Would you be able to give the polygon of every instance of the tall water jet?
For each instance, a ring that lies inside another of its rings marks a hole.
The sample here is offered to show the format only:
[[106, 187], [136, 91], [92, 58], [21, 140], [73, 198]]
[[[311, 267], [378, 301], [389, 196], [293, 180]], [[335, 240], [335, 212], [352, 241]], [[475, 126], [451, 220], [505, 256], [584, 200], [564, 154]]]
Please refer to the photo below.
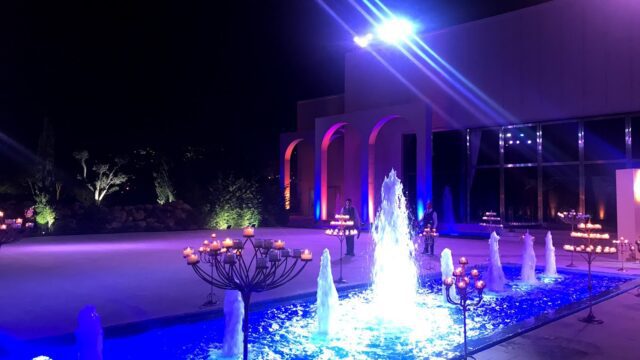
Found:
[[235, 357], [243, 355], [243, 339], [242, 324], [244, 313], [244, 305], [240, 291], [232, 290], [225, 290], [224, 306], [225, 328], [223, 341], [222, 356], [225, 357]]
[[94, 306], [87, 305], [78, 313], [78, 326], [75, 333], [79, 360], [102, 360], [103, 356], [103, 331], [100, 318]]
[[550, 277], [554, 277], [558, 276], [556, 265], [555, 249], [553, 245], [552, 234], [548, 231], [545, 238], [545, 270], [544, 275]]
[[331, 268], [331, 257], [328, 249], [324, 249], [321, 259], [319, 276], [317, 280], [318, 284], [317, 293], [317, 313], [318, 335], [325, 336], [331, 334], [333, 327], [334, 329], [337, 309], [339, 301], [338, 294], [334, 284]]
[[497, 292], [503, 291], [506, 282], [506, 278], [503, 271], [499, 251], [499, 240], [500, 238], [495, 231], [491, 233], [489, 241], [490, 262], [487, 274], [487, 280], [486, 278], [487, 289]]
[[[454, 270], [454, 266], [453, 262], [452, 253], [450, 249], [446, 248], [441, 252], [440, 260], [441, 270], [441, 275], [442, 281], [449, 277], [452, 277]], [[445, 285], [442, 286], [443, 302], [448, 304]], [[457, 297], [455, 292], [451, 292], [450, 297], [455, 300]]]
[[536, 276], [535, 270], [536, 264], [536, 259], [535, 252], [533, 246], [535, 238], [529, 234], [528, 230], [523, 237], [524, 246], [523, 251], [522, 265], [521, 274], [521, 280], [526, 283], [531, 284], [535, 284], [538, 282]]
[[418, 270], [414, 259], [415, 247], [411, 239], [406, 202], [403, 192], [403, 187], [394, 170], [391, 171], [382, 184], [381, 195], [381, 204], [374, 222], [372, 233], [375, 244], [374, 263], [372, 277], [372, 303], [378, 316], [383, 317], [388, 320], [410, 320], [415, 313], [418, 283]]

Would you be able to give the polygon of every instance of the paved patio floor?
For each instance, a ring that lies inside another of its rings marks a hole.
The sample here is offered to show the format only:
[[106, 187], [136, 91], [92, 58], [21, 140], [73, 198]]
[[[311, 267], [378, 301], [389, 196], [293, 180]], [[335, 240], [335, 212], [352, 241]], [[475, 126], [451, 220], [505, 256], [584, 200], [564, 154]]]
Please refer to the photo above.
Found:
[[[32, 238], [0, 248], [0, 336], [22, 339], [29, 339], [69, 333], [75, 329], [77, 312], [86, 304], [95, 304], [105, 326], [202, 311], [201, 306], [209, 289], [185, 263], [180, 250], [189, 245], [196, 246], [210, 235], [208, 231], [144, 233], [68, 236]], [[630, 292], [596, 306], [597, 314], [606, 320], [604, 325], [586, 326], [575, 319], [580, 315], [573, 315], [492, 348], [479, 354], [480, 359], [639, 359], [640, 299]], [[339, 246], [337, 240], [326, 236], [319, 230], [283, 228], [257, 229], [257, 236], [285, 240], [288, 247], [310, 248], [315, 259], [299, 277], [282, 288], [254, 296], [251, 301], [256, 301], [315, 291], [321, 251], [328, 247], [334, 258], [334, 275], [337, 276]], [[369, 234], [364, 233], [356, 242], [356, 257], [344, 257], [344, 276], [351, 284], [369, 282], [373, 247]], [[488, 255], [487, 240], [455, 239], [440, 238], [435, 245], [437, 254], [445, 247], [451, 248], [455, 258], [464, 255], [473, 263], [486, 263]], [[503, 262], [520, 263], [522, 243], [504, 240], [499, 244]], [[620, 265], [612, 258], [598, 261], [595, 270], [615, 272]], [[556, 243], [558, 267], [568, 263], [568, 257]], [[544, 264], [544, 241], [537, 241], [538, 264]], [[239, 236], [239, 230], [218, 231], [218, 237]], [[628, 264], [631, 274], [640, 275], [640, 265]], [[427, 258], [422, 258], [422, 269], [427, 269]], [[434, 271], [439, 271], [439, 265], [434, 261]]]

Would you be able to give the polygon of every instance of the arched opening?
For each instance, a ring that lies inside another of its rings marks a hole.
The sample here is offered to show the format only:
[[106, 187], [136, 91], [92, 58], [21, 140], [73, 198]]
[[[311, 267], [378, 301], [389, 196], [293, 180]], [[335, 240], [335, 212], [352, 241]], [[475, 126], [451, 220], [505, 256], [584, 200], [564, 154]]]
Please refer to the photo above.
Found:
[[[331, 126], [324, 135], [321, 142], [320, 167], [320, 219], [326, 220], [328, 215], [328, 209], [335, 210], [337, 200], [336, 196], [342, 196], [341, 191], [341, 185], [344, 178], [343, 174], [344, 148], [344, 144], [343, 127], [348, 123], [340, 122]], [[329, 168], [329, 157], [335, 160], [332, 164], [331, 168]]]
[[375, 124], [370, 133], [368, 140], [368, 146], [367, 203], [368, 221], [373, 222], [376, 207], [380, 200], [379, 190], [385, 177], [393, 167], [403, 182], [405, 192], [408, 197], [407, 202], [412, 208], [416, 206], [417, 153], [416, 144], [416, 135], [406, 119], [395, 114], [381, 119]]
[[287, 147], [285, 151], [284, 157], [283, 170], [283, 180], [285, 207], [286, 210], [290, 210], [292, 207], [292, 196], [291, 165], [291, 159], [295, 149], [296, 145], [304, 139], [299, 138], [292, 141]]

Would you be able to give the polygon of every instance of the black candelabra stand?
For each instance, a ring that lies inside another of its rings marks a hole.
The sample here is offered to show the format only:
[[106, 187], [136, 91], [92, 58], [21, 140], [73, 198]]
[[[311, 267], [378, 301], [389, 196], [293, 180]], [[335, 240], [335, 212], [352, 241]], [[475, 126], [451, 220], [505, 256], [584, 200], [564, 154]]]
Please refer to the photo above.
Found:
[[[571, 234], [574, 234], [575, 226], [581, 224], [585, 223], [590, 217], [590, 215], [585, 214], [577, 212], [573, 209], [569, 211], [559, 212], [558, 211], [557, 215], [563, 223], [571, 225]], [[574, 263], [573, 251], [570, 256], [570, 263], [565, 266], [569, 267], [577, 267]], [[575, 247], [575, 237], [571, 236], [572, 243], [571, 246]]]
[[[264, 292], [282, 286], [298, 276], [301, 272], [312, 259], [312, 253], [307, 249], [285, 249], [285, 242], [281, 240], [254, 239], [254, 228], [244, 228], [242, 240], [233, 240], [228, 238], [220, 242], [216, 240], [204, 242], [197, 252], [189, 247], [183, 250], [183, 256], [201, 279], [212, 286], [224, 290], [236, 290], [240, 292], [244, 305], [244, 315], [242, 324], [243, 338], [243, 359], [248, 360], [249, 324], [249, 306], [252, 293]], [[208, 270], [201, 264], [207, 264]]]
[[602, 229], [601, 225], [589, 223], [580, 223], [577, 227], [579, 231], [572, 231], [571, 238], [577, 238], [586, 239], [587, 244], [578, 246], [572, 245], [564, 245], [563, 249], [571, 253], [578, 253], [587, 262], [588, 268], [588, 282], [587, 282], [589, 294], [589, 312], [587, 316], [579, 319], [579, 320], [588, 324], [601, 324], [605, 321], [596, 318], [593, 312], [592, 281], [592, 264], [597, 257], [602, 254], [612, 254], [617, 252], [616, 248], [607, 246], [603, 248], [601, 245], [594, 246], [593, 241], [598, 240], [608, 240], [610, 236], [606, 233], [601, 233], [597, 231]]
[[[468, 263], [466, 258], [462, 257], [459, 262], [461, 266], [454, 270], [452, 276], [444, 279], [443, 284], [445, 287], [447, 300], [450, 304], [460, 306], [463, 314], [463, 328], [464, 350], [464, 359], [476, 359], [472, 356], [468, 355], [467, 336], [467, 326], [466, 322], [468, 310], [472, 307], [477, 307], [483, 301], [483, 291], [486, 285], [484, 281], [479, 279], [480, 275], [479, 271], [476, 269], [471, 270], [470, 274], [471, 278], [467, 276], [465, 267]], [[458, 299], [454, 300], [451, 296], [451, 288], [454, 286]], [[475, 300], [471, 299], [474, 294], [478, 294]], [[470, 283], [473, 278], [473, 284]]]
[[482, 221], [478, 224], [487, 228], [490, 234], [495, 231], [502, 229], [503, 225], [502, 224], [502, 220], [496, 213], [492, 211], [489, 211], [484, 213], [482, 217]]
[[617, 240], [613, 240], [612, 242], [617, 245], [619, 255], [621, 263], [621, 267], [617, 270], [621, 272], [626, 272], [625, 265], [625, 257], [629, 251], [631, 254], [634, 250], [634, 248], [632, 244], [630, 244], [628, 240], [621, 237], [621, 238]]
[[343, 215], [337, 214], [335, 216], [335, 220], [331, 221], [330, 224], [332, 228], [326, 230], [325, 234], [336, 237], [339, 241], [340, 245], [339, 274], [339, 279], [335, 280], [334, 283], [342, 284], [347, 282], [343, 277], [343, 243], [347, 236], [354, 236], [358, 234], [358, 230], [353, 228], [354, 224], [354, 221], [350, 219], [348, 215]]
[[[433, 243], [438, 235], [436, 228], [429, 225], [427, 225], [423, 230], [422, 234], [421, 234], [424, 238], [424, 244], [425, 248], [423, 254], [427, 253], [427, 248], [430, 248]], [[435, 253], [429, 253], [428, 264], [427, 270], [430, 271], [434, 269], [433, 266], [432, 259]]]

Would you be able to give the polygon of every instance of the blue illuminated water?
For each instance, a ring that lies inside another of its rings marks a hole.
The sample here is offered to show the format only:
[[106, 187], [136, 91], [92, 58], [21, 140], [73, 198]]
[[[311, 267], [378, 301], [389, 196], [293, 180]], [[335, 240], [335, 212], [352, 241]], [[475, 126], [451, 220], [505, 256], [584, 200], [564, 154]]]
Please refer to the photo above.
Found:
[[[258, 307], [250, 314], [252, 359], [365, 359], [376, 358], [431, 359], [450, 358], [460, 353], [462, 339], [460, 330], [461, 314], [458, 308], [442, 304], [440, 276], [430, 279], [424, 279], [420, 287], [414, 325], [399, 327], [372, 318], [366, 306], [371, 294], [367, 288], [357, 288], [340, 294], [341, 301], [337, 329], [332, 339], [316, 338], [315, 295], [287, 303], [273, 303]], [[517, 282], [520, 266], [504, 266], [508, 281], [507, 290], [499, 296], [488, 293], [483, 303], [468, 314], [470, 349], [492, 343], [513, 334], [565, 315], [586, 304], [587, 294], [585, 273], [560, 271], [559, 278], [540, 278], [539, 285], [533, 286]], [[104, 359], [186, 359], [199, 360], [219, 357], [224, 330], [223, 317], [202, 316], [181, 319], [179, 323], [112, 330], [107, 329], [104, 344]], [[55, 360], [76, 358], [72, 336], [16, 344], [0, 340], [0, 359], [30, 359], [38, 355], [46, 355]], [[598, 298], [610, 295], [632, 278], [613, 275], [595, 274], [593, 292]], [[402, 309], [389, 307], [390, 314], [401, 313]]]

